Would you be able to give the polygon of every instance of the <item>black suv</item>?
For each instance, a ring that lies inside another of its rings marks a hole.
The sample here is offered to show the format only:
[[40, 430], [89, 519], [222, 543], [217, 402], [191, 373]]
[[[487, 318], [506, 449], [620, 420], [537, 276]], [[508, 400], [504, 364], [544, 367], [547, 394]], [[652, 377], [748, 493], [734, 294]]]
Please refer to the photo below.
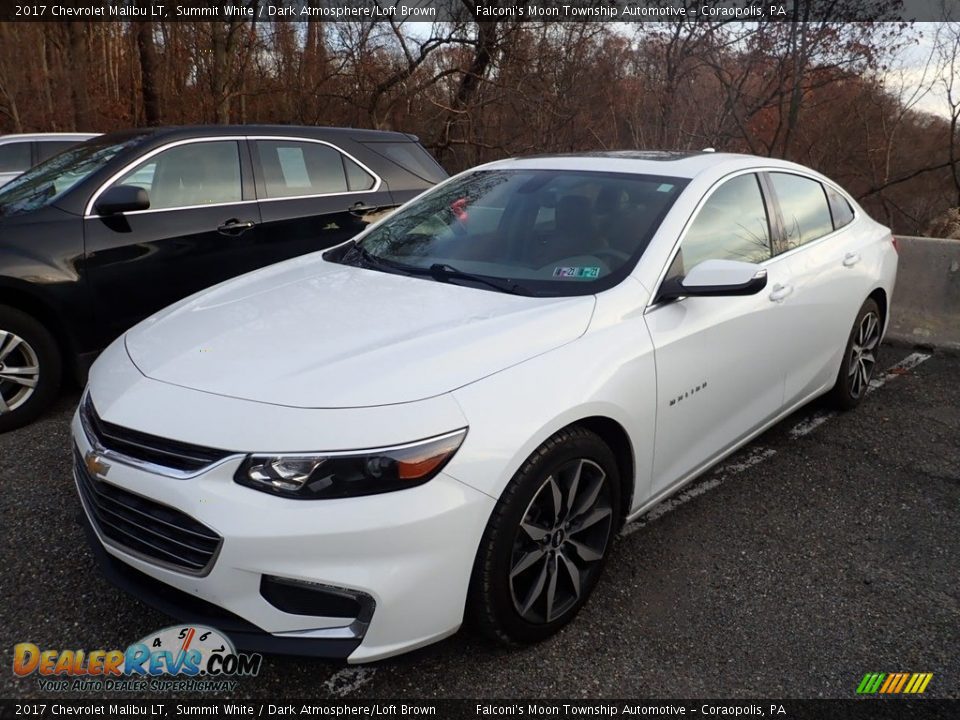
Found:
[[95, 354], [130, 326], [172, 302], [241, 273], [346, 241], [377, 217], [448, 177], [411, 134], [353, 129], [250, 125], [168, 128], [125, 131], [97, 137], [56, 156], [0, 188], [0, 432], [28, 423], [54, 399], [65, 371], [82, 380]]

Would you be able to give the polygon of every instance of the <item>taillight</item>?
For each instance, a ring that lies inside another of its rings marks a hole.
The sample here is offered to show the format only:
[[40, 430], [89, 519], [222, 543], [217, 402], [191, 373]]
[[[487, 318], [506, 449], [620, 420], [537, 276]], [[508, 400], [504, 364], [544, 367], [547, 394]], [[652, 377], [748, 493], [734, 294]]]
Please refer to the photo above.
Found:
[[896, 252], [899, 254], [899, 247], [897, 239], [895, 236], [891, 235], [891, 238], [892, 244]]

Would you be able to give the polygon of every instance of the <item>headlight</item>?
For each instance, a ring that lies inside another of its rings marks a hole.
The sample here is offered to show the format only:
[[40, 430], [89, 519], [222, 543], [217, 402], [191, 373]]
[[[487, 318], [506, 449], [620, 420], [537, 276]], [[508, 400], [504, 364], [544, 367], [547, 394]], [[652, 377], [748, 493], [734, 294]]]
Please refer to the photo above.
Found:
[[242, 485], [266, 492], [296, 499], [324, 499], [363, 496], [400, 490], [423, 484], [438, 474], [457, 451], [466, 435], [468, 429], [464, 428], [454, 432], [404, 445], [379, 449], [344, 452], [309, 454], [256, 454], [248, 456], [235, 473], [235, 481]]

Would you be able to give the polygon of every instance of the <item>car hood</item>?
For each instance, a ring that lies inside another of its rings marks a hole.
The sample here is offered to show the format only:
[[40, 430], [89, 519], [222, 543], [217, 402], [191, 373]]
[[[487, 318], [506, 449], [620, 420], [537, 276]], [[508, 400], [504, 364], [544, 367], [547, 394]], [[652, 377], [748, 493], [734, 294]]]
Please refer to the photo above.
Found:
[[271, 404], [317, 408], [362, 407], [410, 402], [445, 393], [575, 340], [587, 330], [595, 302], [594, 296], [531, 298], [340, 265], [309, 256], [269, 267], [214, 287], [158, 313], [129, 331], [124, 341], [131, 359], [143, 374], [155, 380], [210, 393]]

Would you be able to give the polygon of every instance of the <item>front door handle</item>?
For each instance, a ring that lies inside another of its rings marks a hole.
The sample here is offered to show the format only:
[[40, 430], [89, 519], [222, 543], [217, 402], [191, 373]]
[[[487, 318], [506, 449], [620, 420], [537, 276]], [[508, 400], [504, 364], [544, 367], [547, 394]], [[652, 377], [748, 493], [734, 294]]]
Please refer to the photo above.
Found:
[[373, 206], [365, 204], [359, 201], [352, 205], [348, 208], [348, 212], [354, 213], [358, 213], [375, 211], [379, 209], [377, 206]]
[[781, 302], [794, 291], [793, 285], [785, 285], [777, 283], [773, 288], [769, 296], [769, 299], [774, 302]]
[[860, 253], [856, 252], [849, 252], [844, 256], [843, 263], [844, 267], [852, 267], [860, 261], [861, 257]]
[[241, 221], [235, 217], [226, 221], [217, 228], [218, 232], [224, 235], [232, 236], [236, 236], [240, 235], [254, 227], [256, 223], [252, 221]]

